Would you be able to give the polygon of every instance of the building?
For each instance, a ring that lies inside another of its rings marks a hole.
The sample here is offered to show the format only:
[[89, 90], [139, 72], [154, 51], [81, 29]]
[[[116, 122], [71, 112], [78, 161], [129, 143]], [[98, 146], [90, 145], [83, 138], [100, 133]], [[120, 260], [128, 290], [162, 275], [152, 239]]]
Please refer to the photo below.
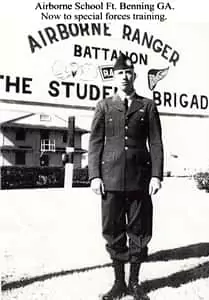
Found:
[[[31, 113], [31, 109], [24, 113], [22, 107], [22, 111], [9, 110], [5, 111], [1, 110], [0, 120], [1, 124], [0, 133], [0, 166], [62, 166], [62, 155], [65, 151], [67, 143], [67, 124], [69, 115], [75, 115], [76, 122], [75, 143], [74, 168], [78, 168], [88, 166], [88, 152], [87, 154], [89, 135], [93, 114], [93, 110], [75, 110], [60, 109], [55, 115], [51, 108], [50, 112], [40, 113], [38, 111]], [[209, 118], [190, 115], [168, 115], [160, 113], [162, 128], [165, 158], [165, 164], [164, 169], [165, 175], [178, 176], [185, 176], [192, 175], [200, 171], [208, 171], [209, 167], [209, 140], [206, 133], [209, 126]], [[49, 151], [43, 152], [44, 149]]]
[[[0, 128], [0, 150], [1, 154], [0, 161], [0, 166], [62, 166], [62, 155], [65, 151], [67, 145], [68, 129], [68, 120], [55, 114], [37, 113], [27, 113], [19, 111], [1, 111]], [[82, 165], [82, 160], [83, 156], [87, 151], [82, 148], [82, 135], [88, 133], [88, 130], [75, 126], [75, 141], [74, 164], [74, 168], [80, 168]]]

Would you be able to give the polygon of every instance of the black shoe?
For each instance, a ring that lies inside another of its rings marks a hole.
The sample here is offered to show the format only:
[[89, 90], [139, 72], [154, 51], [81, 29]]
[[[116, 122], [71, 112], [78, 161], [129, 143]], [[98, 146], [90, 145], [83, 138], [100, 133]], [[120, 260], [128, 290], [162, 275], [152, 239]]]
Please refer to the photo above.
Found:
[[134, 300], [150, 300], [150, 299], [143, 291], [140, 286], [137, 282], [129, 282], [128, 289], [128, 294], [132, 296], [133, 296]]
[[110, 291], [109, 291], [105, 294], [102, 296], [102, 300], [118, 300], [127, 295], [127, 287], [125, 282], [119, 281], [115, 281], [114, 285], [113, 286]]

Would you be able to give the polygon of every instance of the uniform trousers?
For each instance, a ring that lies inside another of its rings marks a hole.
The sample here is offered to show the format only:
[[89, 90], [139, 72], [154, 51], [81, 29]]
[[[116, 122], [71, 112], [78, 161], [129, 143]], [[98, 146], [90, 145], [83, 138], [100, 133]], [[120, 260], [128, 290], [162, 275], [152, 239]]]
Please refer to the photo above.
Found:
[[140, 263], [146, 259], [148, 247], [147, 246], [152, 236], [152, 229], [153, 209], [151, 197], [147, 194], [142, 191], [122, 192], [114, 191], [107, 191], [102, 197], [102, 233], [107, 243], [106, 248], [109, 253], [112, 260], [120, 262]]

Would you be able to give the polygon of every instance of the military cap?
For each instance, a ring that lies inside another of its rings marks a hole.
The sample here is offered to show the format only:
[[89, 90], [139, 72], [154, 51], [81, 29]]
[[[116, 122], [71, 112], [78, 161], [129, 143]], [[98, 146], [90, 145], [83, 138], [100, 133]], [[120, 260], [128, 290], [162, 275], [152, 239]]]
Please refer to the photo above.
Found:
[[123, 53], [121, 52], [115, 63], [113, 67], [114, 70], [129, 69], [129, 68], [133, 69], [134, 67], [132, 62], [130, 58]]

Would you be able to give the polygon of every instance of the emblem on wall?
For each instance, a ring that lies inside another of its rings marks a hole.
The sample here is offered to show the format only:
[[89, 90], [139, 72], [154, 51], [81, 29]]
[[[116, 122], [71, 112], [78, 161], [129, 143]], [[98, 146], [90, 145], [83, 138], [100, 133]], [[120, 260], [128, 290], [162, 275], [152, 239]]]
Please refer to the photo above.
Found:
[[54, 76], [61, 80], [65, 80], [71, 78], [75, 78], [80, 80], [87, 81], [95, 79], [98, 75], [98, 73], [97, 69], [94, 65], [89, 63], [79, 64], [75, 62], [66, 62], [59, 60], [57, 60], [53, 63], [52, 68], [52, 72]]
[[149, 88], [151, 91], [154, 90], [154, 89], [159, 81], [166, 77], [166, 76], [168, 73], [169, 67], [162, 69], [150, 69], [148, 72], [148, 84]]

